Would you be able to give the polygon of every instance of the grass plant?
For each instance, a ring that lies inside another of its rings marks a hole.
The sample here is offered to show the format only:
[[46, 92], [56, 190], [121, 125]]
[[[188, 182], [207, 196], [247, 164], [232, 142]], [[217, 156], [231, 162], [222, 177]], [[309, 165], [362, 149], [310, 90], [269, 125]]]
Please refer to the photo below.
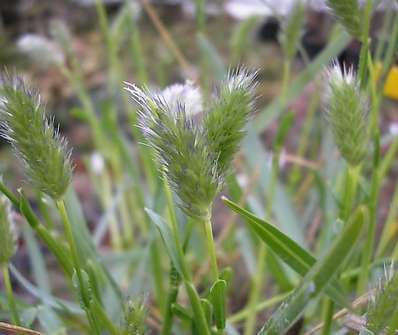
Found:
[[[99, 104], [85, 83], [81, 62], [73, 50], [72, 36], [61, 22], [52, 23], [52, 39], [66, 55], [56, 66], [78, 98], [79, 106], [74, 108], [73, 116], [87, 125], [90, 133], [89, 154], [73, 153], [53, 117], [46, 112], [39, 95], [20, 77], [5, 73], [0, 80], [0, 134], [9, 144], [26, 177], [23, 182], [7, 178], [11, 172], [4, 168], [4, 179], [0, 180], [0, 267], [3, 275], [0, 302], [0, 330], [23, 334], [109, 334], [113, 335], [176, 334], [220, 335], [251, 334], [339, 334], [350, 331], [361, 334], [394, 334], [398, 326], [397, 273], [393, 267], [398, 255], [397, 237], [398, 187], [387, 193], [385, 185], [391, 182], [397, 165], [398, 137], [383, 130], [383, 109], [394, 102], [384, 100], [383, 87], [398, 47], [398, 15], [392, 11], [383, 25], [383, 36], [391, 31], [391, 38], [376, 40], [371, 36], [373, 1], [331, 0], [326, 2], [338, 24], [324, 49], [314, 61], [299, 63], [295, 55], [302, 53], [301, 37], [305, 27], [306, 2], [298, 0], [281, 20], [280, 57], [277, 63], [280, 92], [266, 103], [261, 95], [270, 88], [265, 81], [270, 69], [267, 64], [253, 62], [255, 43], [249, 38], [258, 20], [252, 17], [231, 30], [231, 40], [220, 47], [210, 27], [214, 22], [207, 13], [209, 1], [195, 1], [195, 58], [178, 38], [178, 30], [169, 29], [149, 0], [133, 7], [127, 0], [111, 19], [102, 0], [95, 3], [107, 77], [103, 100]], [[84, 170], [98, 204], [99, 219], [92, 225], [75, 188], [73, 163], [78, 155], [85, 155], [78, 169]], [[358, 69], [334, 60], [353, 38], [359, 41], [361, 49]], [[301, 95], [310, 81], [316, 81], [316, 92], [312, 93], [303, 123], [292, 101]], [[30, 275], [18, 265], [19, 244], [28, 249]], [[156, 38], [156, 52], [150, 49], [146, 24], [154, 24]], [[51, 279], [55, 272], [60, 279], [62, 294]], [[268, 131], [273, 133], [272, 140], [263, 140]], [[15, 234], [15, 218], [22, 234]], [[139, 14], [144, 10], [148, 21]], [[182, 83], [175, 83], [176, 74]]]

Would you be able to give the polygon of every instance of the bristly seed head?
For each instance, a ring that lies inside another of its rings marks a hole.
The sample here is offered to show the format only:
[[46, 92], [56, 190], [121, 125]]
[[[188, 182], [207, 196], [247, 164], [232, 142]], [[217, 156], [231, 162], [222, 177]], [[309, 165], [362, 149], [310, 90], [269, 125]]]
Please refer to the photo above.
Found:
[[72, 174], [72, 169], [70, 159], [70, 152], [66, 147], [66, 140], [59, 135], [59, 130], [54, 128], [53, 120], [48, 119], [41, 104], [39, 95], [33, 93], [28, 89], [20, 78], [12, 78], [5, 76], [0, 79], [0, 120], [1, 124], [0, 135], [10, 142], [16, 154], [25, 164], [28, 177], [34, 187], [56, 200], [62, 197], [70, 183]]
[[145, 323], [147, 315], [147, 309], [145, 305], [145, 302], [143, 298], [138, 298], [134, 300], [128, 300], [125, 305], [125, 309], [124, 311], [125, 315], [124, 326], [125, 334], [134, 335], [144, 335], [146, 332], [146, 323]]
[[357, 0], [327, 0], [327, 5], [333, 12], [335, 16], [349, 33], [354, 37], [361, 40], [362, 31], [361, 18], [361, 13], [359, 5]]
[[[170, 97], [141, 90], [134, 85], [126, 83], [126, 90], [131, 93], [132, 99], [140, 106], [139, 117], [139, 126], [149, 145], [153, 148], [162, 169], [168, 181], [178, 197], [180, 207], [188, 216], [201, 220], [206, 219], [209, 215], [214, 198], [221, 188], [234, 156], [244, 135], [244, 129], [253, 106], [255, 74], [242, 69], [235, 72], [231, 72], [220, 87], [216, 100], [210, 107], [201, 123], [195, 123], [191, 111], [187, 111], [188, 105], [192, 101], [187, 101], [186, 97], [176, 96], [174, 101], [170, 101]], [[191, 86], [190, 89], [198, 89]]]
[[290, 60], [294, 57], [297, 52], [300, 41], [302, 35], [305, 18], [305, 3], [301, 0], [296, 0], [293, 5], [291, 9], [286, 17], [282, 22], [282, 27], [280, 39], [284, 52], [285, 56]]
[[360, 91], [360, 84], [352, 69], [345, 69], [341, 70], [339, 64], [335, 63], [326, 71], [325, 76], [328, 84], [325, 97], [325, 108], [327, 120], [329, 121], [336, 143], [342, 156], [350, 165], [355, 166], [361, 163], [367, 152], [368, 126], [368, 102], [366, 96]]
[[221, 178], [214, 167], [214, 162], [208, 149], [200, 127], [195, 126], [190, 115], [186, 115], [185, 106], [181, 101], [173, 104], [174, 109], [170, 108], [161, 95], [154, 95], [149, 92], [145, 92], [133, 85], [125, 87], [131, 93], [134, 100], [141, 108], [139, 115], [139, 126], [149, 145], [153, 148], [159, 163], [172, 188], [178, 196], [180, 208], [188, 215], [201, 221], [209, 215], [209, 208], [221, 184]]
[[219, 174], [224, 175], [229, 174], [232, 161], [245, 134], [245, 127], [251, 114], [253, 113], [255, 97], [255, 81], [258, 74], [241, 68], [235, 71], [230, 72], [226, 80], [220, 85], [217, 96], [210, 109], [207, 113], [204, 119], [204, 131], [210, 150], [217, 159], [217, 169]]
[[392, 318], [398, 307], [398, 273], [394, 271], [392, 262], [391, 267], [386, 274], [384, 280], [380, 280], [378, 287], [374, 296], [371, 297], [367, 313], [367, 320], [366, 329], [373, 334], [384, 334]]
[[0, 195], [0, 234], [2, 241], [0, 247], [0, 267], [7, 264], [16, 251], [16, 238], [15, 225], [12, 216], [11, 209], [11, 205], [8, 199], [4, 195]]

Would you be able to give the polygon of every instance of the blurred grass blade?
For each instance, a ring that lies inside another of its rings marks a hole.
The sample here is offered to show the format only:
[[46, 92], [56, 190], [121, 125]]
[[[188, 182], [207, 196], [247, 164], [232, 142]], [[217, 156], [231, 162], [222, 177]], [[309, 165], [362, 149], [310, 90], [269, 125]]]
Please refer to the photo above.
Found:
[[[316, 259], [307, 251], [294, 241], [284, 234], [271, 224], [257, 217], [228, 199], [224, 197], [223, 200], [226, 205], [245, 219], [250, 227], [267, 246], [287, 264], [300, 275], [305, 276], [313, 265], [316, 263]], [[333, 285], [327, 288], [328, 295], [337, 303], [342, 306], [348, 307], [349, 305], [343, 293], [342, 289], [338, 287], [338, 283], [334, 281]]]
[[[249, 123], [247, 130], [247, 135], [243, 142], [242, 146], [246, 160], [248, 169], [254, 173], [259, 173], [258, 181], [256, 189], [257, 195], [257, 200], [268, 196], [267, 191], [274, 181], [275, 184], [273, 193], [272, 210], [274, 217], [280, 225], [282, 230], [292, 239], [302, 246], [305, 246], [306, 243], [304, 235], [304, 229], [305, 225], [300, 215], [294, 206], [291, 197], [279, 179], [272, 181], [272, 164], [268, 164], [263, 155], [268, 155], [264, 150], [264, 147], [256, 133], [252, 123]], [[264, 210], [263, 213], [255, 212], [256, 216], [264, 217]]]
[[[305, 68], [290, 85], [286, 95], [286, 102], [289, 102], [299, 96], [309, 82], [323, 69], [325, 65], [345, 48], [351, 39], [349, 35], [342, 30], [341, 33], [333, 40], [329, 44], [309, 66]], [[254, 127], [258, 133], [264, 130], [282, 111], [280, 107], [280, 99], [278, 95], [272, 103], [263, 110], [256, 119], [254, 123]]]
[[182, 320], [192, 322], [192, 314], [189, 310], [177, 303], [176, 303], [172, 305], [172, 310], [174, 315], [175, 315]]
[[67, 312], [73, 314], [83, 315], [83, 312], [79, 305], [53, 296], [41, 290], [37, 287], [31, 283], [10, 263], [10, 270], [15, 278], [23, 288], [33, 296], [37, 298], [45, 304], [51, 307], [60, 311]]
[[44, 258], [40, 250], [40, 247], [33, 233], [32, 229], [28, 226], [23, 226], [23, 234], [26, 244], [31, 264], [32, 268], [33, 275], [36, 283], [41, 290], [47, 293], [51, 293], [51, 283], [49, 279], [49, 275], [47, 269]]
[[215, 78], [220, 80], [224, 79], [226, 72], [226, 68], [223, 60], [216, 49], [206, 37], [206, 36], [201, 33], [197, 34], [197, 40], [198, 46], [201, 52], [205, 58], [210, 68], [212, 73], [214, 74]]
[[210, 290], [211, 301], [213, 305], [214, 318], [216, 326], [218, 330], [225, 330], [225, 324], [226, 320], [225, 315], [225, 293], [227, 284], [225, 280], [219, 279], [213, 285]]
[[50, 334], [65, 335], [67, 334], [66, 329], [62, 321], [58, 315], [50, 308], [46, 305], [41, 305], [37, 307], [37, 317], [39, 322], [46, 334]]
[[65, 203], [73, 231], [80, 257], [83, 265], [88, 258], [95, 259], [96, 255], [94, 244], [90, 233], [88, 229], [86, 221], [84, 217], [82, 209], [78, 198], [73, 187], [69, 187], [65, 195]]
[[35, 232], [46, 245], [55, 256], [62, 267], [66, 274], [70, 277], [72, 276], [73, 270], [69, 249], [63, 244], [54, 238], [52, 234], [48, 231], [46, 227], [42, 225], [37, 217], [34, 213], [33, 210], [24, 194], [21, 193], [19, 203], [19, 209]]
[[175, 245], [175, 240], [172, 232], [168, 224], [163, 218], [153, 211], [147, 208], [144, 209], [148, 214], [153, 223], [155, 224], [159, 231], [161, 235], [170, 258], [172, 260], [173, 264], [183, 279], [186, 277], [183, 268], [184, 268], [178, 252]]
[[232, 34], [230, 42], [231, 60], [231, 64], [239, 64], [250, 49], [250, 34], [252, 34], [255, 28], [259, 21], [259, 16], [252, 16], [239, 23], [238, 25], [234, 30]]
[[360, 207], [352, 216], [341, 233], [324, 255], [310, 270], [303, 279], [302, 283], [273, 314], [270, 319], [259, 332], [258, 335], [277, 335], [284, 334], [298, 319], [301, 316], [310, 300], [314, 299], [320, 295], [325, 288], [337, 275], [342, 265], [350, 256], [355, 247], [358, 240], [367, 215], [365, 207]]

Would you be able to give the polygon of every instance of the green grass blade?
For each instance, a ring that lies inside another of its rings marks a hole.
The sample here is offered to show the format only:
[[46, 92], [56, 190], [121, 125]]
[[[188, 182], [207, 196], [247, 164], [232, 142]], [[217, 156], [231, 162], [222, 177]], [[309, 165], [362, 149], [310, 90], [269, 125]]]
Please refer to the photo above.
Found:
[[63, 244], [55, 238], [53, 236], [47, 229], [44, 225], [41, 224], [39, 220], [35, 214], [26, 197], [21, 193], [19, 203], [19, 207], [20, 211], [33, 229], [38, 236], [42, 240], [57, 259], [62, 267], [66, 274], [70, 277], [72, 276], [73, 270], [69, 249]]
[[51, 283], [49, 279], [49, 276], [45, 262], [45, 260], [41, 252], [40, 247], [35, 237], [32, 229], [28, 226], [24, 226], [22, 231], [27, 248], [32, 268], [33, 275], [36, 283], [41, 290], [49, 294], [50, 294], [51, 290]]
[[13, 276], [20, 285], [30, 294], [40, 300], [44, 304], [53, 308], [59, 311], [67, 312], [72, 314], [83, 315], [83, 311], [79, 305], [69, 301], [55, 297], [47, 292], [41, 290], [41, 289], [34, 285], [27, 279], [11, 264], [10, 266], [10, 270]]
[[[294, 241], [284, 234], [271, 224], [257, 217], [228, 199], [224, 197], [223, 200], [226, 205], [244, 218], [250, 227], [269, 248], [294, 270], [304, 277], [316, 262], [316, 258]], [[327, 292], [334, 301], [340, 305], [348, 307], [349, 305], [337, 283], [333, 283], [333, 286], [327, 287]]]
[[277, 310], [259, 332], [258, 335], [273, 335], [284, 334], [298, 319], [302, 314], [309, 301], [318, 297], [337, 274], [342, 265], [350, 256], [355, 247], [358, 240], [367, 215], [365, 207], [360, 207], [353, 215], [349, 221], [345, 226], [342, 232], [327, 251], [323, 257], [314, 265], [303, 279], [302, 283]]
[[226, 280], [220, 279], [215, 282], [210, 291], [211, 301], [213, 306], [214, 318], [216, 326], [218, 330], [224, 330], [225, 328], [226, 317], [225, 316], [225, 293], [227, 285]]
[[198, 32], [197, 39], [198, 48], [205, 58], [209, 66], [212, 73], [214, 74], [215, 78], [220, 80], [223, 79], [227, 71], [223, 60], [218, 52], [213, 45], [205, 35]]
[[[306, 243], [303, 228], [305, 225], [300, 215], [294, 206], [292, 198], [278, 178], [272, 182], [272, 166], [263, 159], [264, 155], [270, 156], [264, 151], [264, 147], [256, 133], [253, 124], [249, 123], [247, 130], [247, 135], [242, 144], [242, 148], [246, 159], [247, 168], [254, 173], [259, 170], [258, 184], [256, 188], [257, 198], [268, 197], [267, 191], [274, 182], [273, 200], [272, 203], [272, 212], [276, 220], [280, 225], [282, 230], [290, 237], [304, 247]], [[258, 216], [262, 217], [265, 215], [255, 211]]]
[[163, 218], [153, 211], [147, 208], [145, 209], [153, 223], [155, 224], [159, 231], [164, 242], [167, 251], [171, 260], [172, 260], [173, 264], [181, 276], [182, 278], [186, 278], [185, 272], [182, 270], [184, 269], [183, 262], [181, 259], [179, 254], [175, 245], [175, 240], [172, 232], [168, 224]]

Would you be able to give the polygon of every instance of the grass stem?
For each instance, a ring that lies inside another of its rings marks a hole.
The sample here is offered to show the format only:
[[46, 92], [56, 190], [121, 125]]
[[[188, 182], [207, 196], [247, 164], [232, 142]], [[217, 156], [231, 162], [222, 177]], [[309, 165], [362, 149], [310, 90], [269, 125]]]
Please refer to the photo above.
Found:
[[21, 324], [15, 300], [11, 282], [8, 268], [8, 264], [3, 264], [1, 269], [2, 271], [4, 284], [6, 291], [8, 302], [12, 317], [12, 321], [13, 321], [15, 325], [20, 326]]
[[244, 331], [244, 335], [250, 335], [255, 333], [256, 319], [257, 314], [256, 312], [256, 308], [260, 294], [261, 294], [263, 278], [264, 276], [264, 269], [266, 254], [266, 249], [265, 244], [260, 242], [257, 259], [257, 264], [255, 276], [253, 278], [253, 282], [248, 304], [248, 316], [246, 320]]
[[212, 226], [210, 216], [209, 218], [205, 220], [204, 225], [205, 234], [206, 238], [208, 252], [209, 252], [210, 260], [211, 274], [212, 272], [213, 279], [215, 282], [218, 278], [218, 269], [216, 253], [215, 245], [212, 230]]

